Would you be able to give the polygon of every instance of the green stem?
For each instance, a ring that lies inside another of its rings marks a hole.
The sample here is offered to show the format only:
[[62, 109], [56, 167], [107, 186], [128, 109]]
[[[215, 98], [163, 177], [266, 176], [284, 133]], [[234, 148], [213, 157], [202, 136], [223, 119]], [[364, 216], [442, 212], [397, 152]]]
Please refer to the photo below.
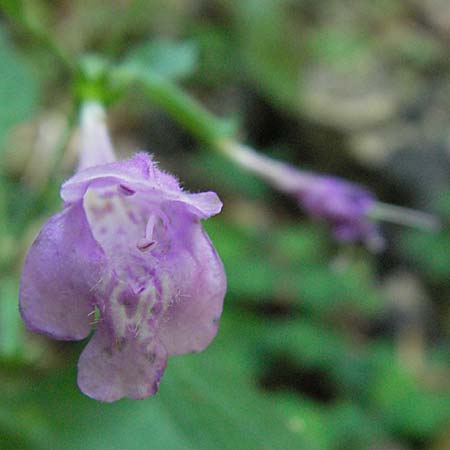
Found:
[[138, 83], [143, 87], [146, 94], [154, 104], [160, 106], [176, 121], [196, 137], [207, 144], [216, 147], [223, 139], [232, 137], [236, 132], [236, 124], [231, 120], [218, 118], [214, 115], [205, 109], [202, 105], [171, 82], [162, 78], [155, 73], [147, 72], [145, 74], [126, 68], [119, 68], [112, 72], [112, 79], [122, 87], [134, 82]]
[[12, 3], [2, 0], [0, 2], [0, 7], [5, 14], [14, 23], [24, 30], [27, 34], [32, 36], [37, 40], [55, 56], [68, 73], [72, 73], [76, 70], [76, 65], [70, 57], [54, 40], [44, 27], [43, 27], [35, 21], [28, 18], [21, 4], [20, 7], [14, 8], [9, 4]]
[[137, 17], [142, 14], [143, 7], [144, 7], [147, 0], [132, 0], [126, 7], [125, 11], [114, 21], [113, 27], [110, 31], [110, 36], [108, 36], [108, 42], [104, 51], [104, 55], [108, 57], [108, 59], [114, 59], [117, 55], [123, 44], [127, 43], [125, 33], [129, 30], [130, 24], [134, 22]]
[[55, 42], [49, 34], [43, 29], [39, 26], [34, 25], [30, 23], [27, 30], [34, 34], [37, 39], [41, 41], [42, 45], [48, 49], [59, 61], [62, 67], [69, 73], [74, 73], [76, 69], [76, 65], [67, 53], [59, 46]]

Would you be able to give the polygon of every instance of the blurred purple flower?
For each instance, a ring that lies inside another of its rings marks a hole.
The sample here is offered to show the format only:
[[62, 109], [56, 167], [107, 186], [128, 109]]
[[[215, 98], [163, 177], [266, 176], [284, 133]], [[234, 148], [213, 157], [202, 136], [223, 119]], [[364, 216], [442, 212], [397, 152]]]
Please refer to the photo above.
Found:
[[380, 250], [384, 246], [384, 241], [371, 214], [379, 204], [374, 195], [361, 186], [336, 177], [322, 175], [300, 170], [288, 164], [272, 159], [257, 152], [250, 148], [232, 141], [223, 141], [220, 148], [223, 152], [242, 167], [258, 175], [279, 190], [296, 198], [301, 208], [313, 218], [326, 222], [331, 228], [334, 236], [337, 240], [345, 242], [361, 242], [374, 251]]
[[334, 237], [339, 241], [348, 242], [363, 242], [370, 248], [377, 250], [382, 247], [383, 241], [376, 224], [369, 216], [375, 205], [376, 199], [369, 191], [360, 186], [335, 177], [315, 175], [309, 182], [307, 187], [295, 193], [299, 201], [300, 206], [312, 217], [326, 222], [331, 226]]
[[193, 194], [183, 191], [174, 177], [159, 170], [147, 154], [141, 153], [126, 161], [116, 162], [101, 112], [97, 104], [88, 104], [82, 113], [82, 148], [79, 171], [61, 186], [61, 194], [65, 208], [46, 223], [28, 252], [22, 274], [20, 289], [20, 311], [28, 328], [59, 340], [78, 340], [86, 338], [91, 330], [95, 314], [99, 315], [93, 336], [82, 353], [78, 365], [78, 383], [81, 390], [90, 397], [109, 402], [125, 397], [140, 399], [155, 393], [166, 365], [167, 356], [200, 351], [207, 347], [216, 334], [226, 288], [225, 273], [221, 262], [200, 221], [220, 212], [222, 204], [214, 192]]

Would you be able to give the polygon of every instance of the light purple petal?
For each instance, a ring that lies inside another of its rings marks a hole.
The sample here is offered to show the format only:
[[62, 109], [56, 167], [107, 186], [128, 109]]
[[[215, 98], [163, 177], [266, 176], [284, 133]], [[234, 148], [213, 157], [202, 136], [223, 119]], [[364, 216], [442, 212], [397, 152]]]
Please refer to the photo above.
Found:
[[[131, 196], [116, 193], [110, 196], [107, 190], [102, 194], [100, 190], [89, 190], [83, 202], [93, 235], [103, 248], [109, 268], [108, 273], [113, 273], [113, 287], [105, 305], [111, 324], [117, 335], [123, 335], [124, 329], [138, 327], [144, 331], [149, 320], [160, 324], [157, 332], [170, 355], [201, 351], [206, 347], [216, 334], [226, 288], [226, 282], [223, 266], [210, 241], [196, 216], [182, 202], [167, 202], [159, 206], [146, 202], [145, 194], [137, 193]], [[124, 288], [120, 284], [129, 286], [136, 296], [132, 303], [137, 302], [134, 313], [130, 314], [125, 304], [120, 299]], [[152, 243], [147, 249], [145, 243]]]
[[144, 153], [139, 153], [128, 160], [110, 163], [87, 168], [77, 173], [63, 184], [61, 190], [61, 196], [65, 202], [72, 202], [81, 199], [89, 187], [98, 188], [114, 185], [122, 185], [133, 191], [148, 191], [153, 190], [158, 194], [170, 193], [174, 195], [181, 193], [181, 189], [176, 179], [170, 175], [159, 170], [154, 162], [148, 154]]
[[226, 289], [226, 280], [223, 265], [208, 237], [197, 220], [179, 212], [176, 216], [179, 223], [176, 239], [173, 240], [173, 248], [167, 262], [173, 299], [169, 307], [165, 312], [160, 322], [158, 334], [162, 342], [170, 355], [181, 354], [191, 352], [198, 352], [206, 348], [216, 335]]
[[158, 260], [149, 249], [153, 244], [157, 246], [159, 254], [164, 247], [169, 245], [165, 226], [160, 216], [162, 212], [158, 205], [148, 201], [145, 195], [140, 192], [132, 195], [122, 195], [116, 191], [107, 188], [103, 190], [90, 188], [84, 198], [83, 203], [87, 218], [93, 235], [97, 242], [101, 245], [106, 257], [108, 273], [114, 273], [115, 278], [129, 285], [134, 292], [143, 291], [151, 280], [150, 274], [158, 264]]
[[78, 384], [82, 392], [95, 399], [107, 402], [112, 402], [125, 397], [136, 399], [142, 399], [156, 393], [160, 379], [166, 366], [167, 356], [165, 349], [156, 338], [145, 342], [139, 341], [134, 338], [116, 338], [104, 323], [100, 323], [93, 336], [81, 355], [78, 364]]
[[219, 198], [215, 192], [207, 191], [209, 192], [195, 193], [184, 193], [182, 201], [187, 204], [190, 211], [194, 214], [201, 218], [208, 218], [219, 213], [221, 210], [223, 205]]
[[137, 192], [145, 195], [146, 200], [156, 203], [173, 202], [183, 202], [191, 212], [201, 218], [206, 218], [220, 212], [222, 204], [217, 195], [213, 192], [191, 194], [182, 190], [176, 178], [160, 170], [148, 154], [140, 153], [128, 160], [91, 167], [79, 172], [64, 183], [61, 189], [61, 196], [66, 203], [70, 203], [81, 200], [89, 188], [96, 189], [102, 189], [114, 187], [124, 195], [132, 195]]
[[89, 315], [93, 310], [94, 301], [92, 289], [100, 278], [103, 264], [103, 254], [93, 238], [84, 214], [81, 204], [74, 204], [53, 217], [46, 223], [30, 249], [24, 265], [20, 286], [20, 311], [25, 322], [31, 330], [46, 334], [56, 339], [69, 340], [84, 339], [90, 332], [92, 319]]

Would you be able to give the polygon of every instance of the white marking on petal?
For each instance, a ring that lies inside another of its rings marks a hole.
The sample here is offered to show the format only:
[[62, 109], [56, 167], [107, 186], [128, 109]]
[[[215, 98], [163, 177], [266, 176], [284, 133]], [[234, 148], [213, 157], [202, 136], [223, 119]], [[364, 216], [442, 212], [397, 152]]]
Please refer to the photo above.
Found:
[[115, 335], [119, 337], [125, 337], [129, 318], [128, 320], [125, 309], [119, 300], [124, 290], [124, 287], [122, 283], [119, 283], [114, 289], [109, 299], [109, 304], [111, 317], [114, 327]]

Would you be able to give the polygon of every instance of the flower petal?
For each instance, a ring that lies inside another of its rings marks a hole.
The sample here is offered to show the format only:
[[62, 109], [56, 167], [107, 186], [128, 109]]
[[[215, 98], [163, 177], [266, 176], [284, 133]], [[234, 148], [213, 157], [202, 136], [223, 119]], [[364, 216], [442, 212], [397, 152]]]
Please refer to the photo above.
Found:
[[[226, 288], [226, 280], [223, 265], [212, 244], [198, 220], [192, 219], [190, 224], [186, 223], [188, 219], [185, 216], [183, 228], [180, 225], [178, 239], [173, 241], [174, 247], [169, 262], [176, 269], [172, 271], [171, 276], [172, 290], [178, 294], [168, 308], [161, 319], [158, 331], [158, 335], [170, 355], [201, 351], [208, 346], [217, 333], [219, 319], [221, 315]], [[179, 213], [177, 217], [182, 217]]]
[[89, 188], [83, 200], [84, 210], [93, 235], [104, 251], [108, 267], [106, 272], [114, 271], [115, 277], [128, 284], [136, 292], [146, 285], [148, 278], [148, 269], [152, 262], [151, 252], [146, 252], [140, 249], [139, 245], [146, 235], [146, 225], [152, 215], [152, 209], [146, 204], [144, 199], [140, 202], [138, 197], [142, 197], [141, 193], [129, 197], [121, 195], [117, 192], [110, 195], [107, 191], [103, 194], [100, 189]]
[[194, 214], [203, 219], [205, 219], [217, 214], [221, 211], [222, 207], [222, 203], [216, 193], [211, 191], [206, 192], [198, 193], [184, 193], [183, 197], [179, 199], [187, 204], [189, 210]]
[[116, 186], [121, 194], [131, 196], [137, 192], [145, 196], [147, 200], [157, 203], [170, 202], [182, 202], [194, 214], [201, 218], [206, 218], [221, 212], [222, 202], [214, 192], [207, 192], [194, 194], [183, 192], [176, 178], [158, 169], [155, 163], [148, 154], [140, 153], [126, 161], [116, 162], [88, 168], [77, 173], [63, 184], [61, 190], [61, 196], [65, 202], [69, 203], [81, 200], [89, 188], [101, 190], [109, 186]]
[[182, 192], [177, 180], [170, 175], [159, 170], [154, 162], [148, 154], [144, 153], [139, 153], [128, 160], [110, 163], [87, 168], [77, 173], [63, 184], [61, 188], [61, 197], [66, 202], [73, 202], [81, 199], [89, 187], [98, 188], [113, 185], [123, 186], [134, 191], [146, 191], [151, 190], [155, 191], [155, 195], [167, 194], [171, 199], [175, 199], [178, 194]]
[[143, 342], [132, 337], [116, 339], [104, 322], [100, 322], [92, 338], [81, 355], [78, 364], [78, 385], [82, 392], [94, 399], [107, 402], [112, 402], [124, 397], [135, 399], [141, 399], [156, 393], [160, 379], [166, 366], [167, 354], [163, 346], [155, 339]]
[[92, 236], [81, 204], [74, 204], [53, 217], [46, 223], [30, 249], [25, 262], [20, 285], [20, 308], [21, 314], [28, 328], [60, 340], [76, 340], [85, 338], [90, 332], [92, 319], [88, 316], [93, 310], [94, 299], [92, 289], [100, 278], [103, 262], [103, 254]]

